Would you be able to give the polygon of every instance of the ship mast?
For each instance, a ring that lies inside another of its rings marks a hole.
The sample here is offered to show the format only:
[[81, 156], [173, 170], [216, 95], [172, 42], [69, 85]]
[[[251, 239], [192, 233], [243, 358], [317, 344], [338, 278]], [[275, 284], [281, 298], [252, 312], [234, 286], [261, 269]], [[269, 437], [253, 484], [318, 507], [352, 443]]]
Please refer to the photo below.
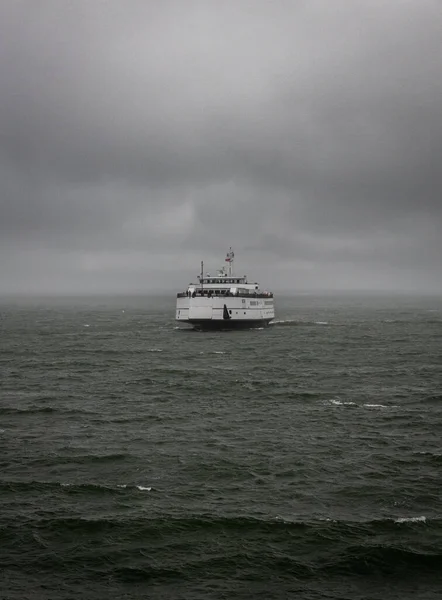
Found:
[[233, 275], [234, 251], [233, 253], [232, 248], [231, 246], [227, 255], [225, 261], [229, 263], [228, 269], [228, 273], [229, 277], [232, 277]]

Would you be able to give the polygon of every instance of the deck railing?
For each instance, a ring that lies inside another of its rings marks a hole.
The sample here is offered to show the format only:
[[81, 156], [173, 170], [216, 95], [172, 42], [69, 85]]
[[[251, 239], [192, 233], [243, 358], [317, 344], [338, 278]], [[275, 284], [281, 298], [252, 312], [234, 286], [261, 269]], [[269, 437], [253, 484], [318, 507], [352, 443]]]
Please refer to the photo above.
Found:
[[225, 297], [246, 298], [252, 299], [259, 298], [273, 298], [273, 293], [271, 292], [250, 293], [250, 294], [239, 293], [217, 294], [211, 294], [209, 297], [208, 293], [202, 293], [199, 290], [190, 295], [188, 292], [177, 293], [177, 298], [194, 297], [227, 298]]

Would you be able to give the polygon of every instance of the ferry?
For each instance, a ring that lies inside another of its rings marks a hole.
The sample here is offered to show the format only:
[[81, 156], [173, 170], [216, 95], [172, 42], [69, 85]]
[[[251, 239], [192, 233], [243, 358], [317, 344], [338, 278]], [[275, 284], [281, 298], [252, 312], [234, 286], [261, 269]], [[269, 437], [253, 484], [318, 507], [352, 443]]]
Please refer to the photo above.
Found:
[[177, 294], [176, 311], [176, 321], [193, 326], [196, 329], [205, 330], [266, 327], [275, 317], [274, 300], [273, 293], [265, 290], [261, 290], [259, 283], [255, 282], [249, 282], [246, 275], [240, 276], [234, 274], [234, 253], [231, 247], [225, 258], [226, 264], [213, 276], [204, 272], [204, 263], [201, 261], [201, 271], [197, 283], [190, 283], [185, 291]]

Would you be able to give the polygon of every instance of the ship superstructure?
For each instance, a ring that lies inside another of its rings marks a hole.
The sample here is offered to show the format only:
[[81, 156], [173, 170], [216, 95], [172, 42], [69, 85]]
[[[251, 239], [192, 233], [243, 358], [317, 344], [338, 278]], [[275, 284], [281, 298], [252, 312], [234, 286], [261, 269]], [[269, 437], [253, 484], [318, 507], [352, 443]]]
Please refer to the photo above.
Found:
[[234, 253], [231, 247], [225, 258], [226, 265], [213, 276], [208, 273], [204, 273], [204, 264], [201, 262], [201, 272], [196, 283], [190, 283], [186, 291], [177, 294], [176, 313], [176, 321], [187, 323], [199, 329], [214, 329], [258, 327], [266, 326], [275, 317], [273, 293], [261, 290], [258, 282], [249, 283], [246, 275], [240, 276], [234, 274]]

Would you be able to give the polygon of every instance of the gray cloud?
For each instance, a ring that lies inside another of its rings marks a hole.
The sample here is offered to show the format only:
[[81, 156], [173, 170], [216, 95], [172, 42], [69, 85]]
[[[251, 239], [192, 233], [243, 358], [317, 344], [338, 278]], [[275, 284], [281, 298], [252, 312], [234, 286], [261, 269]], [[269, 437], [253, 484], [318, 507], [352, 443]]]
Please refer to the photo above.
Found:
[[442, 147], [442, 7], [438, 1], [424, 0], [283, 1], [174, 1], [40, 2], [10, 0], [0, 5], [0, 291], [136, 291], [183, 286], [198, 268], [200, 258], [216, 267], [228, 245], [234, 245], [242, 272], [259, 273], [263, 283], [286, 289], [325, 288], [384, 288], [442, 290], [441, 236], [442, 208], [442, 177], [439, 165]]

